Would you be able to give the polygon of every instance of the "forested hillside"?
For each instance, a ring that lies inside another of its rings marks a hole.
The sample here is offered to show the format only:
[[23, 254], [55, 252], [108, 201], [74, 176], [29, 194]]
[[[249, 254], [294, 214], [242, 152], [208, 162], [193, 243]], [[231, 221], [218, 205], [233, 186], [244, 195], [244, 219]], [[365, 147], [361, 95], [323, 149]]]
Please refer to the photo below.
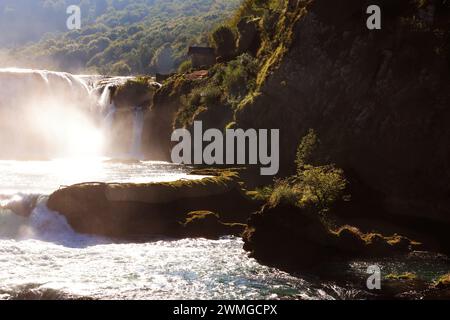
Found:
[[[238, 5], [240, 0], [81, 0], [0, 0], [0, 29], [9, 31], [0, 33], [0, 48], [2, 52], [0, 66], [9, 66], [14, 65], [22, 67], [47, 68], [75, 72], [87, 71], [120, 75], [142, 73], [168, 72], [175, 69], [185, 58], [187, 52], [186, 47], [191, 44], [207, 44], [207, 31], [231, 14]], [[82, 15], [82, 29], [69, 31], [66, 26], [66, 21], [69, 16], [66, 12], [67, 7], [72, 4], [80, 5]]]

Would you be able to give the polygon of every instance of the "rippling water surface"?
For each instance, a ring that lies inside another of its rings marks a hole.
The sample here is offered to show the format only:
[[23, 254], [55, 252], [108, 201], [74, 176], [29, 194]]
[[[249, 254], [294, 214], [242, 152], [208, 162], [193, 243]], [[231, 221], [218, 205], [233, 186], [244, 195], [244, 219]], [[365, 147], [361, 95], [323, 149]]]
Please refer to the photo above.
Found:
[[[366, 270], [369, 264], [380, 264], [384, 273], [414, 271], [421, 273], [429, 280], [449, 269], [448, 260], [438, 260], [434, 257], [414, 257], [402, 260], [360, 261], [345, 265], [330, 266], [340, 278], [345, 273], [351, 274], [357, 283], [337, 285], [333, 282], [316, 277], [302, 276], [295, 277], [279, 270], [267, 267], [248, 257], [243, 248], [242, 239], [230, 237], [215, 241], [202, 239], [167, 240], [145, 243], [125, 243], [110, 239], [80, 234], [73, 231], [62, 216], [47, 209], [46, 200], [49, 194], [62, 186], [83, 182], [134, 182], [171, 181], [179, 179], [198, 178], [188, 176], [185, 168], [161, 162], [124, 162], [98, 159], [94, 160], [14, 161], [0, 161], [0, 299], [64, 299], [69, 298], [122, 299], [340, 299], [368, 297], [363, 290], [367, 276]], [[31, 208], [31, 215], [23, 215], [24, 208]]]
[[[169, 181], [188, 177], [183, 167], [159, 162], [118, 162], [99, 160], [17, 161], [0, 161], [0, 202], [3, 206], [0, 212], [0, 298], [52, 298], [85, 297], [105, 299], [121, 298], [132, 299], [225, 299], [333, 298], [323, 288], [314, 286], [307, 281], [261, 265], [246, 255], [242, 248], [242, 240], [238, 238], [226, 238], [216, 241], [200, 239], [190, 239], [175, 241], [167, 240], [149, 243], [122, 243], [109, 239], [79, 234], [73, 231], [62, 216], [48, 210], [45, 204], [46, 196], [59, 187], [87, 181], [131, 182]], [[6, 208], [12, 203], [27, 203], [31, 195], [40, 195], [30, 217], [23, 217]]]

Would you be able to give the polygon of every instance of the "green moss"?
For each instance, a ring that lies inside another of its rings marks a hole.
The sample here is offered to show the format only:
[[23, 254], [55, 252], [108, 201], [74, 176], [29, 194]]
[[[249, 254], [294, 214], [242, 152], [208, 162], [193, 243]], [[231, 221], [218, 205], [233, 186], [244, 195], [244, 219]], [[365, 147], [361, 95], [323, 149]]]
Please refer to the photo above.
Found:
[[347, 238], [349, 234], [350, 235], [363, 241], [365, 245], [370, 245], [375, 243], [381, 241], [387, 242], [390, 238], [382, 236], [381, 234], [377, 233], [365, 233], [361, 232], [358, 228], [351, 226], [342, 226], [337, 232], [334, 233], [339, 237], [344, 237], [344, 233]]
[[239, 104], [237, 108], [237, 110], [242, 110], [246, 108], [248, 106], [253, 105], [254, 101], [261, 95], [261, 92], [259, 91], [252, 91], [254, 92], [250, 92]]
[[146, 107], [150, 107], [153, 101], [153, 97], [155, 93], [159, 88], [159, 85], [155, 84], [152, 77], [141, 77], [136, 77], [138, 78], [129, 79], [121, 85], [117, 86], [117, 87], [113, 95], [113, 99], [117, 106], [118, 107], [133, 107], [137, 106]]
[[227, 58], [231, 57], [235, 54], [236, 50], [236, 36], [234, 30], [228, 25], [219, 25], [213, 32], [211, 36], [212, 43], [213, 43], [216, 49], [217, 53], [220, 57]]
[[157, 186], [164, 187], [172, 189], [189, 189], [199, 187], [210, 187], [211, 189], [218, 188], [227, 188], [236, 186], [240, 175], [236, 172], [230, 171], [224, 171], [216, 176], [206, 177], [202, 179], [188, 180], [184, 179], [171, 182], [162, 182], [142, 184], [129, 184], [125, 183], [117, 184], [111, 184], [108, 186], [119, 188], [129, 188], [130, 186], [134, 186], [142, 188], [153, 186]]
[[258, 72], [258, 62], [255, 58], [248, 54], [244, 53], [236, 58], [235, 60], [229, 62], [224, 69], [223, 72], [222, 86], [226, 89], [227, 93], [231, 98], [236, 100], [240, 100], [255, 89], [255, 79]]
[[297, 183], [302, 192], [300, 203], [305, 204], [309, 203], [316, 204], [320, 209], [325, 210], [333, 205], [337, 201], [343, 198], [347, 184], [347, 180], [345, 178], [343, 170], [335, 167], [332, 165], [327, 166], [321, 166], [317, 167], [311, 166], [306, 166], [301, 172], [297, 174]]
[[419, 242], [413, 241], [405, 237], [396, 234], [392, 236], [384, 236], [379, 233], [365, 233], [361, 232], [358, 228], [351, 226], [346, 225], [340, 228], [336, 231], [330, 231], [340, 239], [346, 239], [346, 242], [350, 240], [356, 245], [360, 245], [368, 248], [369, 249], [375, 250], [373, 254], [377, 253], [375, 251], [388, 252], [407, 252], [414, 248], [412, 247], [417, 247], [421, 245]]
[[123, 85], [118, 86], [115, 94], [116, 96], [127, 95], [140, 95], [154, 89], [151, 84], [152, 80], [152, 78], [150, 77], [146, 77], [142, 76], [140, 77], [139, 77], [127, 80]]
[[297, 167], [297, 174], [301, 174], [304, 169], [305, 165], [313, 163], [312, 159], [318, 147], [319, 140], [314, 130], [310, 129], [307, 135], [303, 137], [297, 149], [296, 158], [295, 162]]
[[264, 197], [266, 191], [266, 194], [271, 194], [268, 198], [268, 204], [274, 207], [280, 204], [287, 204], [295, 206], [299, 206], [299, 201], [301, 197], [302, 191], [297, 185], [293, 185], [287, 180], [279, 180], [275, 182], [273, 189], [263, 189], [260, 193], [261, 196]]
[[449, 273], [440, 277], [435, 281], [434, 286], [437, 288], [441, 289], [445, 289], [450, 288], [450, 273]]
[[186, 232], [192, 236], [197, 237], [204, 237], [212, 239], [217, 239], [224, 235], [233, 235], [240, 236], [244, 232], [246, 225], [239, 223], [224, 223], [220, 220], [220, 216], [214, 212], [208, 211], [195, 211], [189, 213], [183, 225]]
[[203, 102], [207, 107], [210, 107], [220, 103], [221, 100], [223, 96], [223, 93], [219, 86], [209, 85], [211, 86], [208, 86], [202, 90], [200, 95]]
[[389, 280], [404, 281], [408, 281], [415, 280], [417, 279], [417, 275], [413, 273], [409, 272], [405, 272], [407, 273], [397, 274], [388, 274], [385, 278]]
[[[209, 78], [196, 81], [190, 85], [191, 89], [187, 92], [180, 93], [186, 86], [187, 79], [182, 75], [175, 76], [171, 81], [171, 96], [179, 95], [179, 108], [173, 123], [174, 127], [189, 127], [198, 116], [218, 105], [225, 106], [230, 109], [230, 114], [238, 112], [254, 104], [256, 99], [260, 97], [265, 82], [272, 72], [278, 67], [291, 46], [294, 36], [294, 30], [299, 19], [306, 13], [305, 9], [309, 1], [294, 2], [287, 0], [245, 0], [232, 19], [217, 28], [211, 35], [219, 51], [223, 51], [221, 55], [231, 58], [235, 43], [235, 33], [239, 22], [243, 19], [252, 19], [259, 21], [258, 27], [261, 34], [261, 44], [256, 57], [244, 54], [229, 61], [217, 64], [209, 69]], [[184, 68], [179, 72], [185, 72]]]
[[271, 70], [273, 70], [279, 63], [284, 55], [287, 51], [286, 47], [283, 45], [279, 45], [275, 50], [272, 55], [270, 55], [261, 68], [258, 74], [257, 78], [256, 83], [258, 87], [261, 87], [267, 78]]
[[176, 200], [187, 198], [195, 198], [208, 197], [216, 195], [222, 195], [234, 190], [240, 192], [242, 191], [239, 181], [239, 175], [234, 172], [223, 172], [221, 175], [202, 178], [204, 179], [188, 180], [185, 179], [172, 182], [144, 183], [139, 184], [131, 183], [117, 183], [105, 184], [106, 192], [108, 198], [118, 201], [134, 201], [148, 203], [170, 203]]
[[231, 121], [233, 122], [228, 123], [225, 128], [226, 130], [229, 129], [234, 129], [238, 126], [237, 125], [235, 121]]
[[241, 178], [240, 177], [239, 171], [241, 171], [244, 169], [240, 168], [199, 168], [201, 169], [195, 169], [193, 170], [188, 174], [192, 175], [207, 176], [212, 176], [216, 177], [221, 176], [231, 176], [237, 179]]
[[196, 211], [188, 213], [187, 218], [185, 222], [185, 226], [186, 225], [193, 222], [195, 220], [199, 220], [210, 219], [219, 220], [219, 215], [215, 213], [208, 211]]
[[192, 69], [192, 62], [191, 60], [187, 60], [180, 64], [180, 65], [178, 69], [178, 73], [182, 73], [181, 74], [190, 72]]

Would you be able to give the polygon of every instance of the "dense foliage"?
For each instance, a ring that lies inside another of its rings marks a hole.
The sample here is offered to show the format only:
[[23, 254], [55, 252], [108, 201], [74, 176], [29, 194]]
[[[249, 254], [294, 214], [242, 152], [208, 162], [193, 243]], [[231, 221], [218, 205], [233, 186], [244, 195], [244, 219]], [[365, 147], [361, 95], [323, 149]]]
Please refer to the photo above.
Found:
[[269, 186], [259, 190], [256, 197], [262, 200], [266, 200], [273, 206], [282, 203], [294, 205], [302, 207], [307, 206], [314, 206], [323, 214], [337, 201], [341, 199], [350, 199], [344, 193], [347, 187], [347, 182], [343, 170], [337, 167], [333, 164], [329, 165], [312, 165], [310, 162], [317, 150], [320, 142], [314, 130], [310, 130], [306, 136], [302, 139], [299, 145], [296, 158], [297, 172], [295, 176], [280, 180], [276, 180], [273, 186]]
[[[241, 1], [237, 0], [56, 0], [42, 0], [38, 1], [20, 0], [0, 0], [0, 28], [9, 32], [3, 32], [0, 36], [0, 48], [8, 48], [8, 56], [13, 58], [16, 65], [72, 71], [84, 71], [89, 70], [107, 74], [152, 73], [174, 71], [185, 59], [188, 45], [195, 44], [204, 45], [208, 44], [208, 31], [230, 15]], [[66, 10], [71, 3], [81, 6], [82, 20], [82, 29], [69, 31], [66, 26], [67, 15]], [[2, 65], [12, 63], [3, 58]]]

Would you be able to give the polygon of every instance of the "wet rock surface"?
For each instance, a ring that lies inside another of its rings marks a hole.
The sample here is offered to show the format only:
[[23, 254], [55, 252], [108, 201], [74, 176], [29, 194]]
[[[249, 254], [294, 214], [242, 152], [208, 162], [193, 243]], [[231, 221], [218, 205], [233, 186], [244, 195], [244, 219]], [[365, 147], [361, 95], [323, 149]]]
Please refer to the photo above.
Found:
[[232, 225], [228, 226], [222, 223], [245, 223], [250, 213], [256, 210], [255, 204], [245, 197], [240, 189], [237, 176], [232, 173], [199, 180], [185, 180], [169, 183], [135, 184], [121, 184], [87, 183], [72, 186], [61, 189], [53, 193], [48, 200], [48, 207], [52, 210], [59, 212], [66, 217], [69, 223], [77, 232], [123, 238], [127, 238], [140, 236], [144, 238], [159, 237], [184, 237], [189, 234], [190, 227], [195, 225], [194, 230], [198, 236], [198, 223], [188, 223], [187, 230], [183, 225], [189, 212], [206, 210], [214, 212], [220, 216], [221, 221], [214, 221], [212, 225], [207, 223], [204, 227], [213, 227], [204, 231], [207, 236], [215, 231], [221, 235], [237, 233]]

